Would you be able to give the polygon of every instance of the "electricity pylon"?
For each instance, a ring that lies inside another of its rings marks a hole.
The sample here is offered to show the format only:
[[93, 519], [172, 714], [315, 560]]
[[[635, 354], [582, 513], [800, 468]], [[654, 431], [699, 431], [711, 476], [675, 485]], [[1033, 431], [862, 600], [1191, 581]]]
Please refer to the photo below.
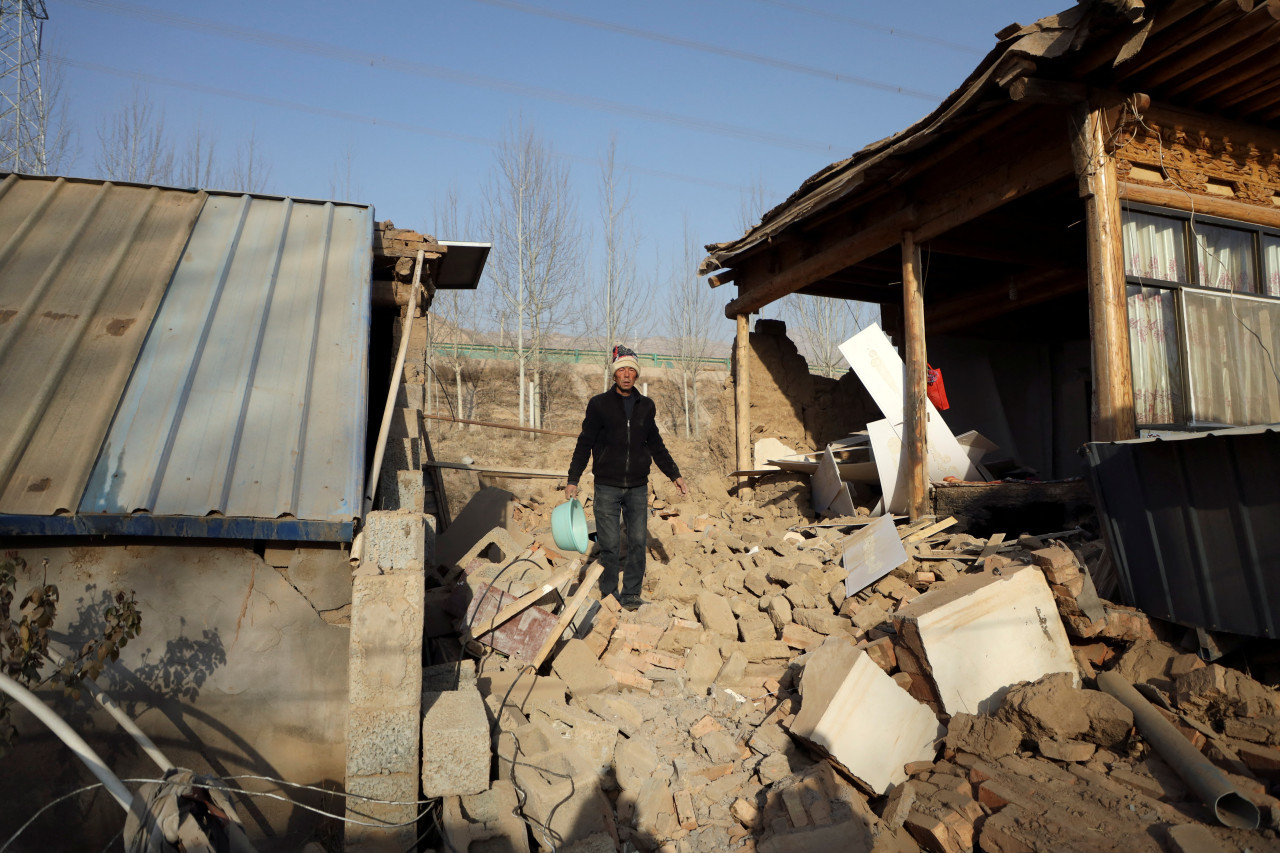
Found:
[[0, 0], [0, 170], [34, 174], [45, 174], [47, 169], [45, 134], [47, 114], [41, 84], [40, 51], [43, 22], [48, 18], [44, 0]]

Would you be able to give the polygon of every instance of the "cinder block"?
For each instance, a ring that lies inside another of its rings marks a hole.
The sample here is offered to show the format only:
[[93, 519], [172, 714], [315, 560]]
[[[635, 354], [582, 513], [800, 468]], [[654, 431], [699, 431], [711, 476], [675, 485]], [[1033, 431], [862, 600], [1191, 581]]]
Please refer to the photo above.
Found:
[[475, 794], [488, 790], [491, 759], [489, 722], [483, 701], [475, 688], [463, 688], [455, 691], [426, 694], [423, 701], [422, 740], [422, 770], [423, 792], [426, 797]]
[[1033, 682], [1054, 671], [1070, 673], [1075, 686], [1079, 686], [1079, 672], [1052, 594], [1042, 572], [1028, 567], [1003, 576], [985, 575], [965, 576], [928, 592], [897, 611], [895, 621], [899, 635], [924, 664], [937, 688], [946, 713], [990, 713], [997, 709], [1009, 688], [1020, 682]]
[[346, 773], [348, 778], [356, 776], [374, 776], [387, 773], [413, 773], [416, 767], [419, 750], [419, 712], [416, 705], [411, 707], [391, 708], [354, 707], [349, 709], [347, 722], [348, 742]]
[[424, 472], [420, 469], [413, 470], [400, 470], [396, 472], [398, 499], [396, 509], [406, 511], [421, 513], [425, 512], [425, 481]]
[[428, 536], [434, 536], [434, 526], [423, 513], [373, 511], [366, 517], [363, 529], [365, 553], [364, 562], [375, 566], [384, 571], [403, 569], [421, 569], [425, 568]]
[[[414, 820], [418, 812], [418, 781], [416, 773], [347, 778], [346, 791], [350, 794], [391, 802], [377, 803], [351, 797], [346, 800], [346, 815], [349, 820], [365, 823], [380, 823], [384, 826], [364, 826], [357, 823], [347, 823], [344, 832], [344, 849], [349, 853], [396, 853], [413, 847], [418, 834]], [[408, 824], [401, 826], [387, 826], [390, 824]]]
[[492, 546], [496, 546], [502, 557], [501, 563], [509, 561], [522, 553], [524, 549], [519, 545], [504, 527], [494, 527], [481, 536], [458, 560], [456, 564], [465, 570], [471, 562], [484, 553]]
[[352, 704], [392, 707], [416, 706], [421, 682], [421, 651], [425, 589], [422, 572], [403, 572], [381, 575], [356, 575], [353, 584], [349, 667], [349, 694]]

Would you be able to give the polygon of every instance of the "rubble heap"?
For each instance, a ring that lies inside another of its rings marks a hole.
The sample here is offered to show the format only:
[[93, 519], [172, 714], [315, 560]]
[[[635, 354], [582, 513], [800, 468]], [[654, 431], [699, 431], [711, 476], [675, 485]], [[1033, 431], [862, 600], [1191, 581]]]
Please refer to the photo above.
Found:
[[[1081, 537], [986, 539], [951, 532], [949, 519], [895, 525], [892, 519], [843, 518], [813, 524], [725, 501], [716, 505], [654, 503], [644, 605], [632, 613], [597, 595], [598, 563], [581, 564], [551, 547], [541, 506], [525, 504], [518, 523], [493, 529], [441, 572], [441, 587], [428, 591], [428, 632], [437, 656], [452, 646], [469, 653], [424, 669], [423, 788], [427, 797], [441, 797], [442, 846], [454, 850], [871, 851], [1164, 851], [1277, 849], [1280, 802], [1271, 796], [1280, 773], [1280, 700], [1275, 691], [1236, 670], [1205, 662], [1169, 643], [1166, 627], [1096, 596], [1089, 567], [1103, 557], [1102, 546]], [[1225, 828], [1135, 731], [1133, 712], [1091, 681], [1104, 668], [1132, 682], [1260, 810], [1260, 829]]]

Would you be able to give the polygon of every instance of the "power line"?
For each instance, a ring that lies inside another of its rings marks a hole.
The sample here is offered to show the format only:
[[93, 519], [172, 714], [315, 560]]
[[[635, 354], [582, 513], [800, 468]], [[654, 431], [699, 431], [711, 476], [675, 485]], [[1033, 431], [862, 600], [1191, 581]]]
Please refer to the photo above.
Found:
[[807, 6], [788, 0], [755, 0], [757, 2], [826, 19], [858, 28], [945, 48], [972, 55], [984, 56], [986, 52], [966, 44], [875, 23], [834, 12]]
[[66, 4], [138, 19], [188, 31], [208, 33], [225, 38], [366, 67], [381, 67], [402, 73], [442, 80], [466, 86], [479, 88], [665, 124], [692, 130], [806, 152], [830, 154], [834, 146], [829, 144], [610, 100], [515, 82], [410, 60], [399, 59], [331, 44], [304, 39], [172, 13], [130, 3], [101, 0], [61, 0]]
[[[296, 111], [344, 121], [368, 125], [492, 148], [498, 145], [497, 140], [463, 134], [431, 127], [312, 105], [251, 93], [166, 77], [53, 55], [47, 55], [50, 62], [94, 73], [122, 77], [153, 85], [173, 87], [208, 95], [233, 99], [275, 108]], [[631, 173], [734, 192], [743, 190], [740, 185], [700, 177], [641, 167], [623, 165], [623, 169]], [[599, 166], [598, 158], [559, 152], [557, 156], [572, 161]]]
[[944, 96], [818, 67], [678, 37], [639, 28], [542, 8], [513, 0], [472, 0], [479, 3], [586, 27], [612, 32], [704, 53], [725, 57], [793, 72], [938, 103]]

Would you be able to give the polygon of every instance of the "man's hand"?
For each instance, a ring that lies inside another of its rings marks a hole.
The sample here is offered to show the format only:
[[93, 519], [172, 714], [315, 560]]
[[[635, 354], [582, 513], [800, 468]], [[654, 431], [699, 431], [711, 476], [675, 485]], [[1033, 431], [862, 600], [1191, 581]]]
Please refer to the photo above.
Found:
[[565, 488], [565, 495], [567, 500], [571, 500], [575, 498], [579, 490], [578, 484], [568, 484]]
[[673, 481], [680, 491], [683, 496], [687, 496], [689, 494], [689, 490], [682, 476]]

